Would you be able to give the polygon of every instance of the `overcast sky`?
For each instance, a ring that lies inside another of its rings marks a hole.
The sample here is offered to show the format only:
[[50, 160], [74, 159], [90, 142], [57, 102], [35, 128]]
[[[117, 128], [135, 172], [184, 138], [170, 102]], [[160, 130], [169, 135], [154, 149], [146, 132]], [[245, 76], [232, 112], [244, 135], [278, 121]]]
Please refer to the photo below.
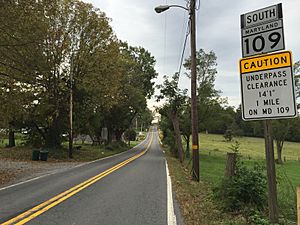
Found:
[[[240, 86], [238, 62], [241, 57], [241, 52], [240, 15], [261, 8], [279, 3], [283, 3], [283, 18], [286, 50], [292, 50], [294, 62], [300, 60], [300, 0], [283, 0], [279, 1], [271, 0], [201, 0], [200, 8], [197, 12], [197, 49], [202, 48], [207, 52], [212, 50], [217, 54], [218, 71], [215, 88], [222, 91], [222, 96], [228, 97], [229, 105], [236, 106], [240, 105]], [[188, 16], [186, 11], [178, 8], [173, 8], [161, 14], [156, 14], [154, 10], [155, 7], [162, 4], [176, 4], [186, 6], [186, 0], [83, 0], [91, 3], [105, 13], [112, 20], [111, 25], [117, 36], [121, 40], [126, 41], [133, 46], [141, 46], [148, 50], [156, 59], [156, 70], [160, 74], [155, 83], [161, 83], [163, 74], [171, 75], [178, 71], [179, 63], [187, 24]], [[180, 83], [181, 88], [190, 88], [189, 81], [182, 72]], [[188, 41], [185, 57], [188, 57], [190, 53], [189, 43]], [[150, 100], [149, 105], [157, 104], [154, 100]]]

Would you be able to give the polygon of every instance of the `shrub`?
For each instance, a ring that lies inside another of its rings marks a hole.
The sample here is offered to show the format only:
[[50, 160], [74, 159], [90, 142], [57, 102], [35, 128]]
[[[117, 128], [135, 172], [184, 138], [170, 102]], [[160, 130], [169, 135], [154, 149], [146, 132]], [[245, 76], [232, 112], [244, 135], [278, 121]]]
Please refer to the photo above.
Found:
[[223, 136], [224, 138], [227, 142], [231, 142], [233, 138], [234, 134], [233, 136], [233, 133], [231, 129], [227, 129], [224, 134]]
[[125, 131], [124, 136], [127, 141], [134, 141], [136, 140], [137, 132], [136, 134], [135, 130], [131, 129], [129, 129]]
[[263, 167], [257, 164], [252, 168], [247, 168], [239, 158], [236, 167], [235, 175], [231, 177], [223, 179], [221, 183], [218, 187], [214, 188], [214, 197], [220, 200], [223, 211], [236, 212], [240, 212], [246, 209], [256, 209], [261, 211], [264, 207], [266, 205], [267, 199], [266, 184], [267, 182]]

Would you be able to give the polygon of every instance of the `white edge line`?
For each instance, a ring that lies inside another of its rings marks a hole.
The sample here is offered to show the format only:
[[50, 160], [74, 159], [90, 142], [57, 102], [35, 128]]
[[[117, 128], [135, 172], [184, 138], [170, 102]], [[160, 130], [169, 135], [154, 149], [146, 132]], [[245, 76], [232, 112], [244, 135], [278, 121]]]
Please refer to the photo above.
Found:
[[4, 187], [0, 188], [0, 192], [1, 191], [17, 186], [34, 181], [51, 175], [60, 173], [64, 172], [68, 170], [72, 170], [72, 169], [80, 167], [93, 163], [107, 159], [118, 156], [125, 153], [130, 150], [138, 147], [145, 141], [146, 141], [147, 137], [145, 140], [132, 148], [128, 150], [117, 154], [102, 158], [92, 161], [80, 164], [73, 167], [71, 167], [59, 170], [59, 169], [51, 173], [46, 174], [36, 177], [14, 184]]
[[167, 181], [167, 224], [170, 225], [175, 225], [177, 224], [176, 217], [174, 210], [173, 200], [172, 187], [171, 179], [168, 168], [167, 160], [165, 160], [166, 167]]

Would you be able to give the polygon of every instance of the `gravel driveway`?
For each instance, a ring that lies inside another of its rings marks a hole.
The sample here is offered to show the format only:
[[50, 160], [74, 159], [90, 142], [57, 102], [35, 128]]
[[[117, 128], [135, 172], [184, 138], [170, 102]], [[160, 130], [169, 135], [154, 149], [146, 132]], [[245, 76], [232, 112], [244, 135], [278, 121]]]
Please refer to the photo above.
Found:
[[57, 172], [73, 167], [83, 163], [73, 162], [53, 162], [31, 161], [12, 161], [8, 159], [0, 159], [0, 188], [3, 187], [20, 182], [36, 177], [44, 175], [55, 172]]

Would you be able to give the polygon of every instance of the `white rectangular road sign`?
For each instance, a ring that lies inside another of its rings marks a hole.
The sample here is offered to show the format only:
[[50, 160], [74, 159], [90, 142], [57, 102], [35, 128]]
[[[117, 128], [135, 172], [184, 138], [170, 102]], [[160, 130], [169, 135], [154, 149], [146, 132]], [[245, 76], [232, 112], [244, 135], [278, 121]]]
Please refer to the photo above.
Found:
[[297, 111], [295, 97], [294, 82], [291, 54], [288, 50], [284, 52], [276, 53], [248, 58], [240, 60], [241, 83], [242, 99], [242, 116], [244, 120], [278, 119], [287, 118], [292, 118], [297, 116]]
[[244, 14], [241, 15], [242, 55], [243, 57], [247, 57], [255, 55], [268, 53], [285, 49], [284, 36], [282, 14], [282, 7], [281, 3], [276, 5], [275, 5]]

